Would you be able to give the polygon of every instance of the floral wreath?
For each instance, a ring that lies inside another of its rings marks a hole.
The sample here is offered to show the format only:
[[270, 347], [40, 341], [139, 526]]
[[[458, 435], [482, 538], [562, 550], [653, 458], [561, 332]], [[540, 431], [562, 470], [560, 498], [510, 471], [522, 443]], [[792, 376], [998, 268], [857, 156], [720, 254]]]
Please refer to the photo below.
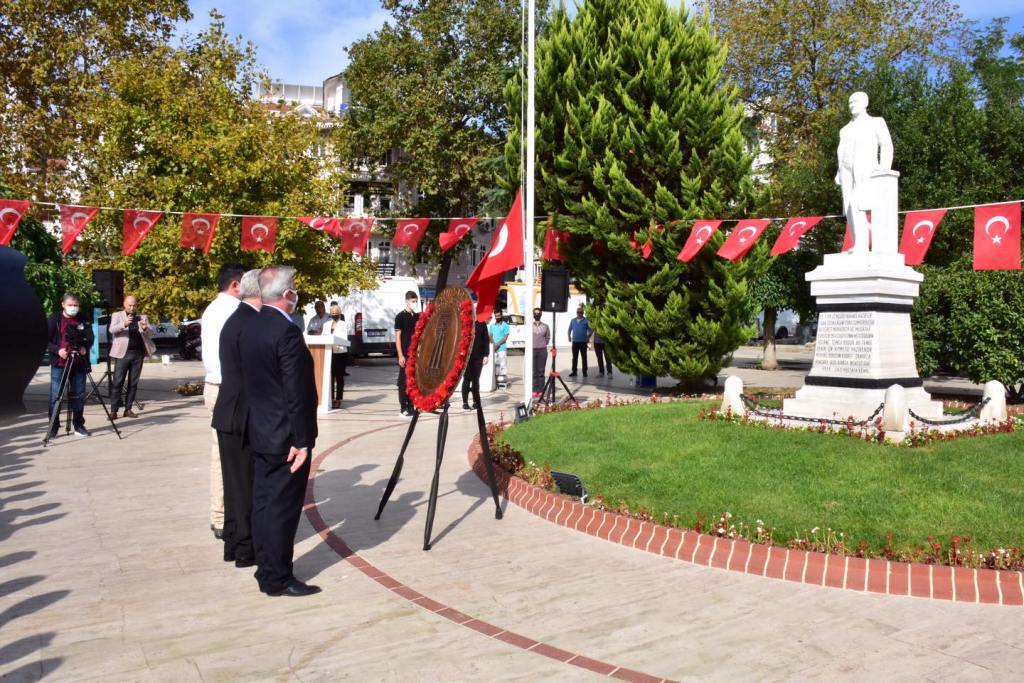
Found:
[[438, 409], [452, 396], [466, 366], [473, 338], [475, 321], [472, 301], [468, 298], [460, 302], [460, 317], [461, 325], [459, 345], [452, 369], [435, 391], [429, 394], [422, 393], [415, 378], [417, 351], [422, 332], [431, 317], [434, 307], [432, 302], [420, 316], [419, 316], [406, 358], [405, 372], [408, 396], [416, 409], [422, 412], [428, 412]]

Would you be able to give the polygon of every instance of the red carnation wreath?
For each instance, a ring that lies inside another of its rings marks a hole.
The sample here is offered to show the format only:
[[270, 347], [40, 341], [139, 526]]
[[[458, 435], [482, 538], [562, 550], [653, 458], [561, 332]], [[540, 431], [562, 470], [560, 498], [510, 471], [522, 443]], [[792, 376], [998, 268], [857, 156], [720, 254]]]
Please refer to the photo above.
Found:
[[473, 340], [475, 319], [472, 301], [467, 297], [459, 303], [460, 331], [459, 345], [452, 368], [434, 391], [428, 394], [422, 392], [416, 378], [416, 366], [419, 344], [423, 331], [434, 313], [434, 304], [430, 304], [419, 317], [410, 344], [405, 367], [408, 395], [415, 408], [422, 412], [434, 411], [443, 405], [455, 391], [465, 369]]

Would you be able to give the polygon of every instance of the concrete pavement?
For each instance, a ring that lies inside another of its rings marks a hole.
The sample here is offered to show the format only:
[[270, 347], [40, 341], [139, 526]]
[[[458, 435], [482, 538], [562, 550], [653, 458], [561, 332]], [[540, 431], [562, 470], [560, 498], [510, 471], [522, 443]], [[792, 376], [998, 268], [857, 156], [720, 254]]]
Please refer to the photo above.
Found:
[[[0, 428], [0, 671], [4, 680], [351, 680], [368, 681], [599, 680], [603, 671], [625, 678], [693, 680], [1019, 680], [1024, 674], [1024, 625], [1009, 608], [877, 596], [777, 582], [655, 557], [552, 525], [506, 503], [505, 518], [496, 521], [488, 490], [468, 468], [465, 451], [476, 429], [472, 414], [453, 413], [431, 552], [420, 551], [437, 418], [423, 417], [400, 482], [380, 523], [372, 518], [407, 425], [397, 417], [393, 367], [385, 360], [352, 368], [344, 409], [323, 418], [311, 504], [299, 527], [295, 574], [322, 586], [323, 594], [305, 599], [267, 598], [258, 593], [250, 572], [221, 562], [219, 545], [208, 530], [208, 420], [201, 398], [173, 394], [176, 383], [203, 375], [199, 363], [145, 366], [140, 393], [147, 406], [139, 419], [121, 421], [123, 441], [103, 425], [98, 406], [87, 410], [92, 439], [61, 438], [43, 449], [46, 369], [30, 388], [30, 416]], [[518, 387], [485, 398], [489, 418], [510, 414], [520, 394]], [[613, 382], [582, 385], [582, 396], [625, 390]], [[512, 357], [511, 371], [519, 374], [519, 356]]]

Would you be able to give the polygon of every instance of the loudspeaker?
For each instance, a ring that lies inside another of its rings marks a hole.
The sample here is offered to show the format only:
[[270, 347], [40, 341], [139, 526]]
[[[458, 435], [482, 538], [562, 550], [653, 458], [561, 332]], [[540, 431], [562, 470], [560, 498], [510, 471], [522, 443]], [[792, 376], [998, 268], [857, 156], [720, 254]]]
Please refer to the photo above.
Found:
[[541, 299], [540, 309], [547, 312], [567, 312], [569, 292], [569, 274], [567, 269], [560, 267], [545, 268], [542, 272]]
[[102, 299], [103, 307], [109, 310], [122, 307], [124, 298], [124, 272], [119, 270], [97, 269], [92, 271], [92, 280]]

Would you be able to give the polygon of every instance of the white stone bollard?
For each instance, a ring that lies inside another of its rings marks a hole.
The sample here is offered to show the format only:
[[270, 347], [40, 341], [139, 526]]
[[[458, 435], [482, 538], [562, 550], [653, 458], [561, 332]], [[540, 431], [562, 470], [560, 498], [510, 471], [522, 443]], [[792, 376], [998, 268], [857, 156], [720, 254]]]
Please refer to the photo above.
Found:
[[1006, 401], [1006, 390], [1004, 385], [998, 381], [993, 380], [986, 383], [984, 386], [982, 399], [989, 399], [980, 412], [979, 416], [979, 420], [982, 424], [1004, 422], [1008, 419], [1008, 415]]
[[744, 416], [746, 411], [742, 398], [743, 388], [743, 381], [737, 376], [733, 375], [728, 377], [725, 381], [724, 386], [723, 400], [720, 409], [723, 414], [729, 411], [735, 416], [740, 417]]
[[161, 355], [161, 359], [162, 365], [166, 366], [171, 364], [171, 359], [170, 355], [163, 354], [165, 355]]
[[902, 433], [907, 431], [909, 415], [905, 388], [900, 385], [894, 384], [887, 388], [884, 397], [884, 405], [882, 415], [881, 429], [889, 434], [895, 432]]

